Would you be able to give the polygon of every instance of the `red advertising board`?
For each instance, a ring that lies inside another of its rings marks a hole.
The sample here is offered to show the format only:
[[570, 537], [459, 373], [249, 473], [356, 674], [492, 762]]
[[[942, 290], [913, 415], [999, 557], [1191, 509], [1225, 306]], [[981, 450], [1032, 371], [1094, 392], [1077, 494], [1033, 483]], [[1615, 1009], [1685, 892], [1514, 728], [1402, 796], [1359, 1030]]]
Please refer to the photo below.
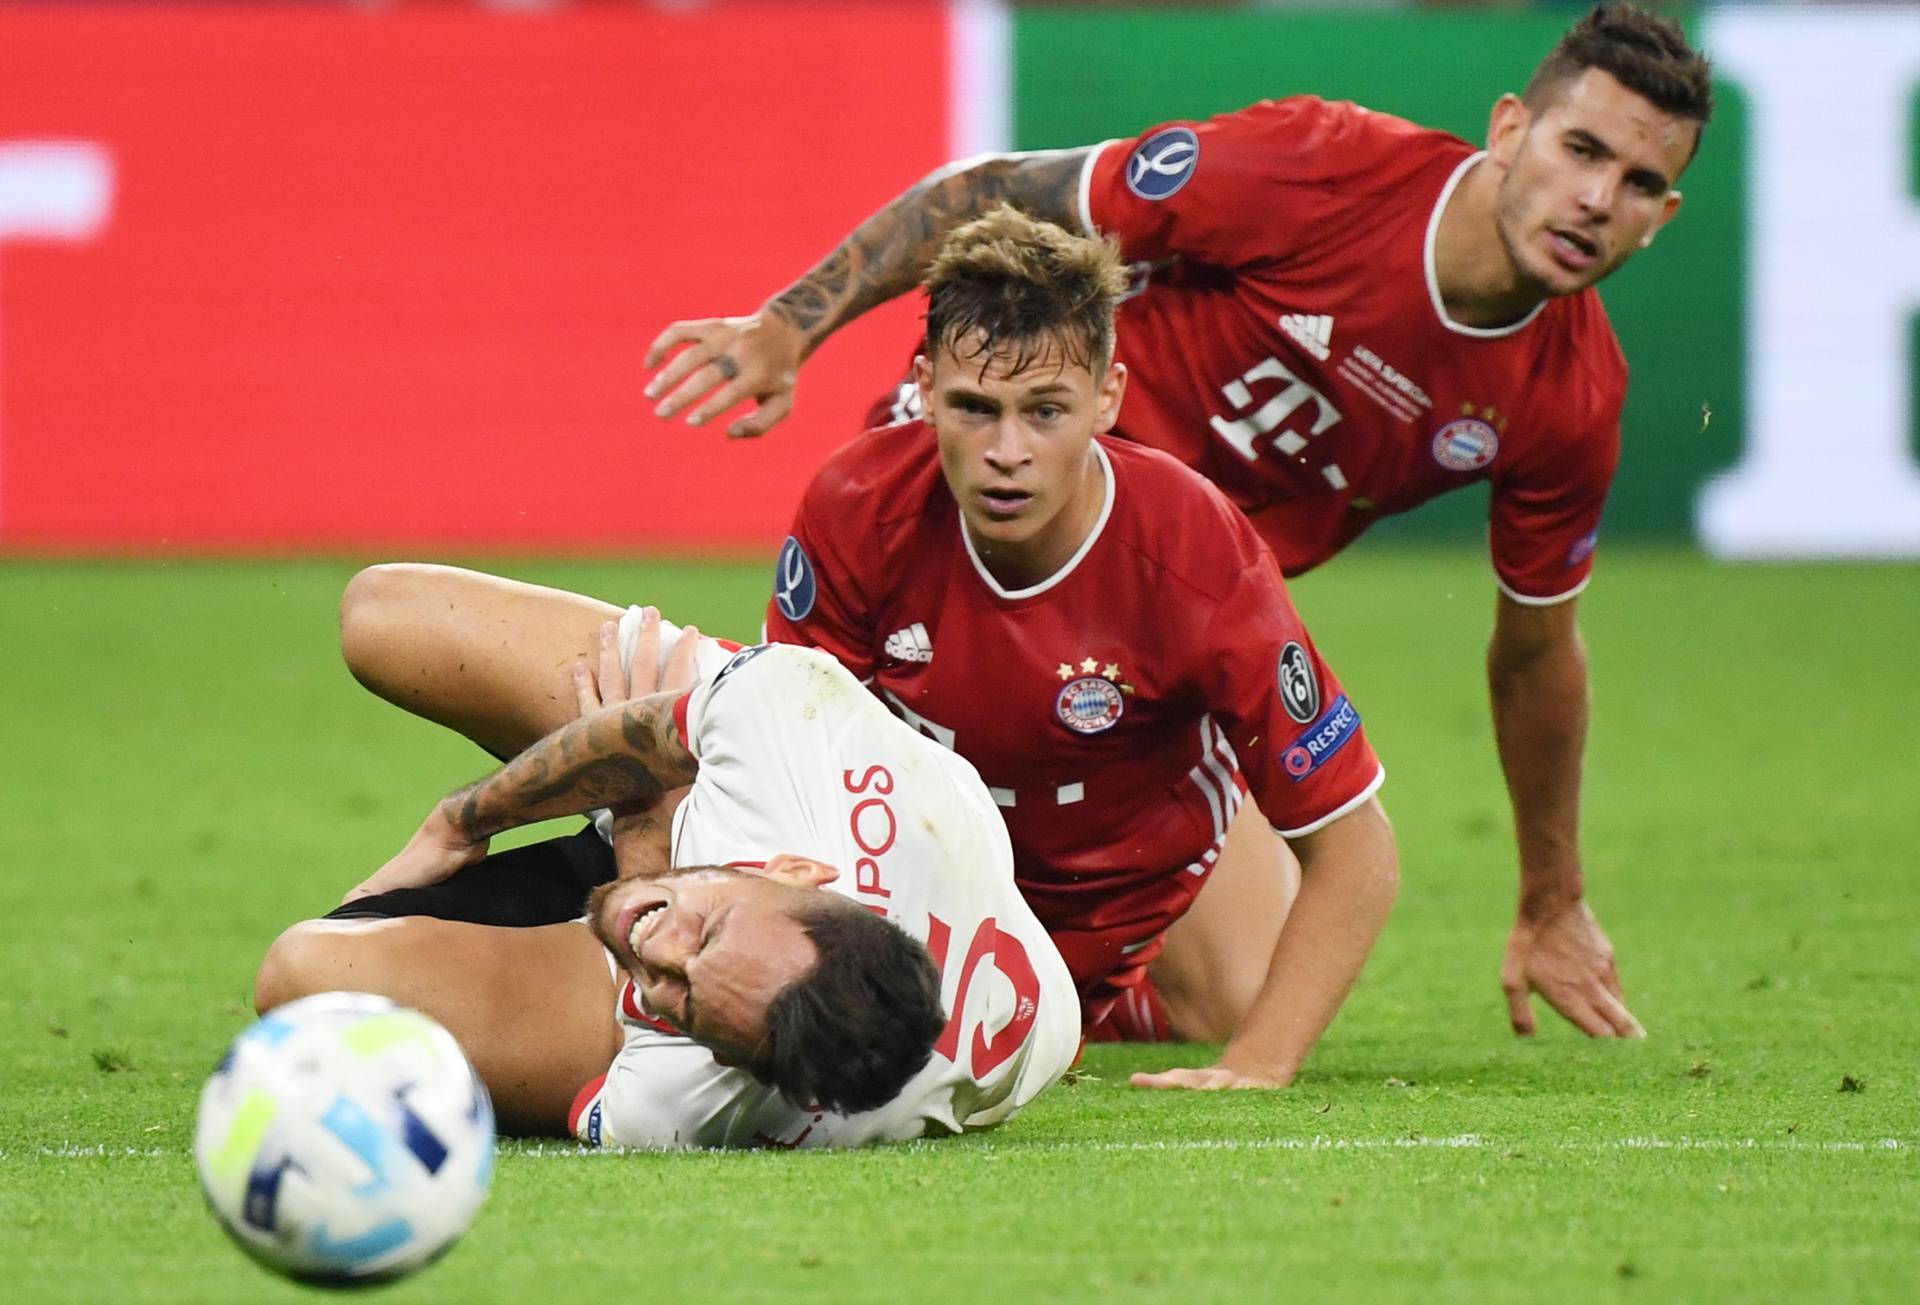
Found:
[[779, 538], [805, 476], [895, 373], [914, 310], [898, 304], [835, 339], [806, 373], [799, 417], [755, 444], [656, 420], [641, 392], [644, 347], [675, 316], [745, 311], [817, 258], [862, 214], [947, 157], [945, 7], [933, 4], [740, 2], [679, 10], [629, 6], [518, 13], [472, 8], [34, 6], [0, 9], [0, 547], [17, 551], [366, 549], [404, 547], [759, 547]]

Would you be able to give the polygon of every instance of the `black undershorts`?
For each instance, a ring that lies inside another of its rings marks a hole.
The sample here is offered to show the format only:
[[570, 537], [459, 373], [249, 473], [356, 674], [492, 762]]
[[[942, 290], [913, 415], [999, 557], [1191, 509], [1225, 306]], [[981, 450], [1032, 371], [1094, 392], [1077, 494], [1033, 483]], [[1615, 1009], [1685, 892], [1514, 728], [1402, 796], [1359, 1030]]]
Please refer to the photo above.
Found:
[[556, 924], [580, 918], [592, 889], [617, 877], [612, 849], [591, 825], [573, 836], [553, 839], [495, 854], [433, 886], [390, 891], [343, 904], [327, 914], [328, 919], [387, 918], [417, 916], [503, 927], [526, 927]]

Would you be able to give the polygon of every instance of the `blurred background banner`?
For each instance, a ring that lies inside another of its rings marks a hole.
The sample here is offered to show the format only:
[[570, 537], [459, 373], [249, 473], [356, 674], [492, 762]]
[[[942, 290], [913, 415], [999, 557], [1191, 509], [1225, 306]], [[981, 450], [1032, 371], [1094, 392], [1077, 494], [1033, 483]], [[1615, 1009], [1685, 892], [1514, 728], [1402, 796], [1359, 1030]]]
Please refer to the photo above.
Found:
[[[797, 416], [768, 439], [745, 445], [655, 420], [640, 392], [645, 345], [673, 317], [747, 311], [825, 252], [854, 222], [942, 161], [980, 149], [1078, 145], [1295, 91], [1350, 98], [1479, 140], [1497, 92], [1517, 88], [1577, 11], [1004, 8], [988, 3], [719, 0], [709, 4], [293, 6], [176, 4], [0, 7], [0, 550], [23, 552], [297, 551], [318, 548], [763, 549], [781, 537], [803, 479], [899, 372], [915, 330], [913, 305], [883, 309], [827, 346], [804, 374]], [[1688, 22], [1720, 67], [1719, 106], [1676, 223], [1604, 292], [1634, 369], [1622, 467], [1605, 523], [1608, 536], [1693, 537], [1723, 556], [1920, 556], [1920, 465], [1914, 403], [1920, 348], [1920, 16], [1909, 8], [1704, 8]], [[1485, 496], [1467, 492], [1382, 529], [1395, 538], [1477, 538]]]

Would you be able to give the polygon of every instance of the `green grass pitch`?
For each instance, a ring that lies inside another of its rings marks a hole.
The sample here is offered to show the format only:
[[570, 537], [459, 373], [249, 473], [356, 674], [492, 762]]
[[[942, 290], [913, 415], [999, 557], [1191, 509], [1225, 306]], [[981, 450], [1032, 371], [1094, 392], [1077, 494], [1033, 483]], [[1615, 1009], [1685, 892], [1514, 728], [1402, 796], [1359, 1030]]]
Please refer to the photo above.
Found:
[[[1282, 1094], [1176, 1095], [1132, 1091], [1125, 1074], [1206, 1051], [1094, 1048], [1079, 1075], [998, 1133], [854, 1154], [597, 1155], [560, 1143], [506, 1145], [489, 1206], [452, 1256], [383, 1301], [727, 1300], [1484, 1301], [1909, 1300], [1920, 1275], [1920, 727], [1920, 573], [1909, 567], [1718, 568], [1679, 552], [1611, 549], [1584, 602], [1596, 701], [1584, 835], [1593, 899], [1619, 950], [1629, 1002], [1652, 1033], [1643, 1045], [1591, 1043], [1554, 1020], [1530, 1043], [1508, 1035], [1495, 976], [1515, 883], [1479, 668], [1492, 598], [1483, 560], [1470, 554], [1363, 549], [1296, 590], [1391, 772], [1384, 797], [1402, 840], [1403, 897], [1361, 985], [1295, 1088]], [[371, 700], [338, 667], [332, 609], [349, 563], [85, 564], [15, 561], [0, 568], [0, 1301], [271, 1302], [310, 1296], [243, 1261], [204, 1213], [187, 1154], [199, 1082], [243, 1023], [252, 966], [280, 926], [323, 908], [398, 845], [435, 796], [486, 768], [474, 749]], [[514, 562], [507, 573], [658, 605], [713, 632], [751, 635], [767, 583], [762, 565]]]

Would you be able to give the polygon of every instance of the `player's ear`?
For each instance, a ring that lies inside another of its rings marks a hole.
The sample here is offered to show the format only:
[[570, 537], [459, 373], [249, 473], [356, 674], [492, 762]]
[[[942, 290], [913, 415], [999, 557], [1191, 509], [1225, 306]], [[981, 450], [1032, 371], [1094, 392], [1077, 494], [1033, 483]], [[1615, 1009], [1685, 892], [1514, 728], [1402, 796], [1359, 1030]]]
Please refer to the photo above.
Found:
[[1661, 214], [1648, 229], [1639, 242], [1642, 248], [1650, 246], [1661, 229], [1672, 220], [1679, 210], [1682, 202], [1682, 193], [1676, 189], [1670, 190], [1664, 201]]
[[815, 859], [788, 853], [779, 853], [766, 862], [763, 871], [765, 877], [797, 887], [818, 888], [837, 879], [840, 875], [836, 867]]
[[1095, 429], [1095, 434], [1104, 434], [1112, 430], [1117, 423], [1127, 384], [1128, 372], [1124, 364], [1111, 362], [1097, 389], [1098, 408]]
[[922, 415], [932, 414], [933, 370], [930, 359], [924, 354], [917, 354], [913, 363], [913, 377], [920, 394], [921, 410]]
[[1506, 93], [1497, 100], [1491, 112], [1487, 137], [1487, 148], [1491, 157], [1503, 167], [1511, 164], [1531, 122], [1532, 114], [1522, 98], [1514, 93]]

